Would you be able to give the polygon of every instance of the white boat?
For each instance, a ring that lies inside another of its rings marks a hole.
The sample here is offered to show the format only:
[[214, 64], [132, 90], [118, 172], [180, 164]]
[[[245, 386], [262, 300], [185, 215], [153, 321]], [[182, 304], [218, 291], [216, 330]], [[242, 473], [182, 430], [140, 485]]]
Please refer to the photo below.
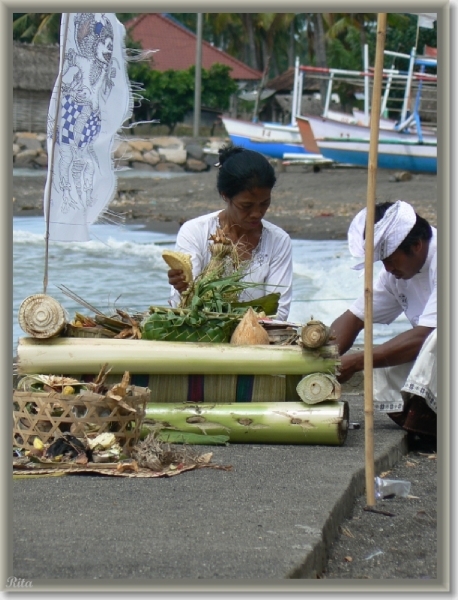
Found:
[[[322, 117], [304, 116], [296, 116], [297, 122], [302, 135], [305, 148], [316, 149], [326, 158], [339, 163], [356, 165], [367, 167], [369, 155], [370, 129], [366, 127], [344, 123], [339, 123]], [[437, 137], [434, 133], [421, 135], [379, 129], [378, 158], [378, 167], [397, 170], [404, 170], [412, 172], [426, 172], [437, 173]], [[312, 133], [315, 145], [309, 141]]]

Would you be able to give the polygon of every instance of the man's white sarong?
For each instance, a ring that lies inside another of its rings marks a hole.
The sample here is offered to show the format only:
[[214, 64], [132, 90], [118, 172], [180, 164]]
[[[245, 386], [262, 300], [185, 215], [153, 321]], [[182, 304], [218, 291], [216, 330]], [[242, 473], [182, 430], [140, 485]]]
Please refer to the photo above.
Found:
[[374, 409], [383, 412], [402, 412], [404, 401], [414, 395], [423, 397], [430, 408], [437, 414], [437, 329], [434, 329], [425, 341], [416, 360], [412, 362], [392, 367], [374, 369], [373, 374], [374, 400]]

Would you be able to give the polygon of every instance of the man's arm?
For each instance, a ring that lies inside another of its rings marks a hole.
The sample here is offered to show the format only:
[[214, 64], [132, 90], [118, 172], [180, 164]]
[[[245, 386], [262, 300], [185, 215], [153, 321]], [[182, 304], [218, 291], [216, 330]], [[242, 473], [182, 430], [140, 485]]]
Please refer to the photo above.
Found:
[[[378, 368], [398, 365], [410, 362], [416, 359], [425, 340], [434, 328], [418, 326], [410, 330], [402, 333], [381, 345], [373, 348], [373, 367]], [[341, 364], [339, 368], [340, 373], [338, 380], [342, 383], [348, 380], [355, 373], [364, 369], [364, 352], [355, 352], [341, 357]]]
[[353, 314], [350, 310], [347, 310], [332, 323], [330, 327], [331, 332], [335, 337], [335, 342], [341, 355], [348, 351], [352, 346], [357, 336], [364, 327], [364, 322]]

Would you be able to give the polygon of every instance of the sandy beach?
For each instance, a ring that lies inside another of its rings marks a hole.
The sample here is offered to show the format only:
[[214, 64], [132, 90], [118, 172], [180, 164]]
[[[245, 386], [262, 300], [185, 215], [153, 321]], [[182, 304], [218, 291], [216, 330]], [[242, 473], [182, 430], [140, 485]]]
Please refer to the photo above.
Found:
[[[285, 229], [293, 239], [345, 239], [349, 223], [353, 217], [367, 203], [368, 170], [360, 168], [326, 167], [315, 173], [311, 167], [296, 165], [283, 167], [276, 165], [277, 182], [272, 195], [272, 204], [265, 218]], [[124, 215], [126, 223], [133, 222], [143, 225], [150, 230], [176, 234], [183, 221], [225, 207], [216, 189], [216, 168], [204, 173], [187, 173], [182, 176], [168, 178], [131, 172], [128, 177], [119, 176], [116, 195], [108, 208], [114, 212]], [[401, 200], [409, 201], [418, 212], [435, 226], [437, 222], [437, 176], [429, 174], [412, 174], [411, 179], [406, 181], [397, 181], [393, 171], [379, 170], [376, 179], [376, 202]], [[18, 216], [42, 215], [45, 176], [28, 176], [14, 175], [13, 180], [13, 215]]]

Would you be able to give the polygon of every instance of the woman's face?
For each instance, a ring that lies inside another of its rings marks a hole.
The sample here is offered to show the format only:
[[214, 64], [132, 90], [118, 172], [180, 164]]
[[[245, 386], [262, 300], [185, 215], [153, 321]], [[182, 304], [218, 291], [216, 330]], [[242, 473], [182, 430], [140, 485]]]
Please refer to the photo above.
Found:
[[270, 206], [271, 200], [271, 189], [264, 187], [257, 187], [250, 190], [246, 190], [237, 194], [230, 199], [223, 197], [227, 204], [226, 213], [229, 220], [232, 224], [237, 225], [243, 229], [249, 231], [253, 231], [257, 229], [261, 226], [261, 221]]

